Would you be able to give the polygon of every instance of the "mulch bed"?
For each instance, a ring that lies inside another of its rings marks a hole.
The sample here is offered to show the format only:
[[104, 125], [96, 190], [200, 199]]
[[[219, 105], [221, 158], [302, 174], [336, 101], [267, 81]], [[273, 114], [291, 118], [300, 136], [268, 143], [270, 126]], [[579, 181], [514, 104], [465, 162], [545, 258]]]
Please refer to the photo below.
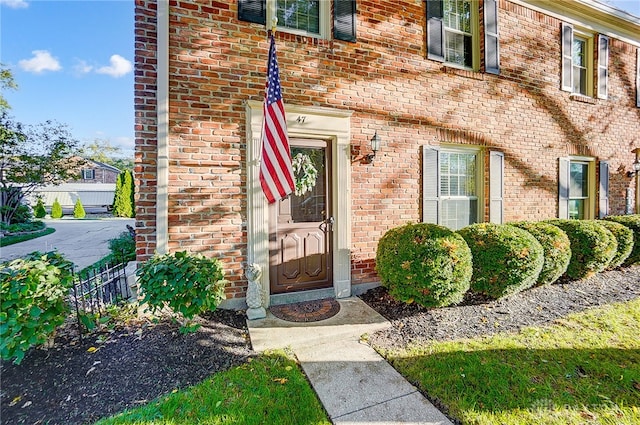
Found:
[[35, 349], [30, 351], [19, 366], [3, 361], [1, 367], [2, 382], [1, 397], [1, 423], [6, 424], [86, 424], [129, 408], [138, 406], [166, 393], [198, 383], [212, 374], [242, 363], [252, 355], [244, 313], [225, 310], [218, 310], [197, 320], [202, 326], [196, 333], [183, 335], [179, 331], [179, 325], [166, 320], [156, 324], [151, 322], [137, 323], [108, 332], [93, 335], [79, 342], [74, 327], [57, 339], [53, 349]]
[[393, 327], [370, 336], [369, 343], [379, 349], [385, 350], [402, 348], [408, 344], [473, 337], [480, 335], [489, 335], [506, 331], [516, 331], [524, 327], [547, 324], [563, 316], [590, 308], [612, 303], [627, 301], [640, 297], [640, 265], [604, 272], [580, 281], [563, 281], [555, 284], [534, 288], [497, 301], [492, 301], [476, 296], [468, 296], [460, 305], [445, 308], [433, 309], [424, 308], [417, 305], [400, 303], [391, 298], [383, 287], [379, 287], [360, 295], [362, 299], [391, 322]]
[[[135, 323], [79, 341], [70, 331], [59, 336], [53, 349], [32, 349], [19, 366], [3, 361], [0, 370], [2, 378], [1, 401], [1, 420], [3, 424], [86, 424], [129, 408], [138, 406], [163, 394], [198, 383], [212, 374], [242, 363], [252, 354], [243, 312], [218, 310], [198, 320], [203, 326], [197, 333], [184, 335], [179, 332], [179, 326], [168, 321]], [[610, 303], [630, 300], [640, 296], [640, 265], [606, 272], [582, 281], [561, 283], [529, 290], [500, 301], [490, 301], [477, 297], [469, 297], [459, 306], [437, 309], [429, 309], [397, 302], [391, 299], [384, 288], [372, 289], [360, 297], [392, 322], [392, 328], [369, 336], [369, 343], [380, 349], [395, 349], [410, 343], [487, 335], [503, 331], [515, 331], [525, 326], [545, 324], [567, 314]]]

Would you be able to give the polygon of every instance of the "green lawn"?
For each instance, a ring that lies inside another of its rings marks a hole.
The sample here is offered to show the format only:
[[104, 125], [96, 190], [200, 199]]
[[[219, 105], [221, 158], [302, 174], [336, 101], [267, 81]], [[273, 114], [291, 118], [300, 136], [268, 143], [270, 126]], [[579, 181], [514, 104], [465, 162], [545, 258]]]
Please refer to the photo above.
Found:
[[448, 414], [466, 424], [616, 424], [640, 424], [640, 299], [634, 301], [607, 306], [573, 315], [545, 327], [527, 328], [516, 334], [501, 334], [490, 337], [436, 343], [413, 347], [397, 352], [384, 353], [388, 360], [406, 377], [431, 397], [449, 408]]
[[40, 231], [35, 232], [16, 235], [10, 235], [0, 238], [0, 247], [8, 246], [14, 244], [25, 241], [41, 237], [55, 232], [55, 228], [47, 228]]
[[201, 383], [186, 390], [170, 394], [146, 405], [100, 421], [96, 425], [134, 424], [139, 425], [189, 425], [193, 424], [206, 425], [220, 424], [257, 425], [267, 424], [314, 425], [329, 425], [330, 421], [306, 378], [295, 361], [283, 352], [277, 352], [262, 355], [238, 367], [215, 375]]

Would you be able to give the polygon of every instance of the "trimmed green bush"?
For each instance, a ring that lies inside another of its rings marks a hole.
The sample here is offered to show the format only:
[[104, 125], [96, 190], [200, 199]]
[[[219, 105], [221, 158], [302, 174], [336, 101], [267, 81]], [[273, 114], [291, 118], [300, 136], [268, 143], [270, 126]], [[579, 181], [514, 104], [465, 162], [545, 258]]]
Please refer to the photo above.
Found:
[[543, 247], [544, 253], [544, 264], [537, 281], [535, 285], [541, 285], [553, 283], [565, 273], [568, 267], [571, 257], [570, 241], [566, 233], [560, 228], [544, 222], [516, 222], [511, 224], [527, 231], [533, 235]]
[[129, 232], [122, 232], [118, 237], [110, 240], [108, 244], [109, 248], [111, 252], [111, 256], [116, 259], [126, 261], [134, 261], [136, 258], [136, 244], [134, 239]]
[[46, 343], [57, 327], [63, 323], [69, 311], [69, 305], [65, 299], [74, 282], [71, 270], [72, 264], [56, 253], [52, 252], [44, 254], [35, 251], [24, 258], [0, 265], [0, 278], [2, 306], [0, 314], [0, 353], [3, 360], [14, 359], [14, 363], [19, 364], [31, 347]]
[[548, 222], [563, 229], [569, 238], [571, 246], [572, 256], [565, 275], [572, 279], [580, 279], [589, 277], [604, 270], [608, 267], [615, 255], [617, 250], [617, 243], [613, 234], [604, 226], [594, 220], [556, 219]]
[[634, 232], [626, 226], [618, 222], [605, 220], [599, 220], [598, 223], [606, 227], [615, 237], [617, 244], [617, 248], [616, 253], [613, 258], [608, 267], [608, 269], [613, 269], [621, 266], [630, 255], [634, 246]]
[[52, 206], [51, 211], [51, 218], [54, 219], [58, 219], [63, 217], [63, 212], [62, 207], [57, 198], [56, 198]]
[[472, 271], [471, 251], [462, 237], [445, 227], [426, 223], [406, 225], [389, 230], [379, 241], [376, 258], [376, 269], [383, 285], [388, 289], [390, 295], [401, 301], [408, 302], [413, 301], [425, 307], [437, 307], [450, 305], [460, 302], [469, 288]]
[[46, 210], [43, 202], [41, 198], [38, 198], [36, 205], [34, 209], [34, 214], [35, 218], [44, 218], [46, 215]]
[[86, 214], [81, 201], [78, 197], [74, 206], [73, 214], [74, 218], [79, 219], [85, 218]]
[[607, 220], [614, 221], [623, 225], [629, 228], [633, 231], [634, 237], [634, 245], [630, 255], [624, 262], [623, 265], [627, 266], [640, 263], [640, 214], [635, 214], [633, 215], [609, 216], [605, 218]]
[[21, 224], [30, 222], [33, 218], [33, 214], [30, 207], [24, 204], [20, 204], [15, 210], [14, 214], [11, 219], [10, 224]]
[[117, 176], [112, 215], [119, 217], [135, 217], [134, 194], [134, 186], [133, 175], [130, 170], [124, 170]]
[[175, 313], [180, 313], [189, 320], [196, 315], [208, 311], [213, 311], [225, 297], [224, 287], [225, 289], [224, 271], [221, 262], [217, 259], [210, 259], [200, 255], [182, 252], [161, 255], [157, 254], [147, 261], [137, 270], [138, 283], [143, 295], [142, 303], [148, 304], [152, 313], [168, 305]]
[[544, 262], [543, 248], [533, 235], [526, 231], [517, 227], [490, 223], [477, 223], [457, 231], [464, 238], [472, 252], [473, 272], [471, 286], [471, 290], [496, 299], [516, 293], [531, 287], [535, 284], [542, 269]]

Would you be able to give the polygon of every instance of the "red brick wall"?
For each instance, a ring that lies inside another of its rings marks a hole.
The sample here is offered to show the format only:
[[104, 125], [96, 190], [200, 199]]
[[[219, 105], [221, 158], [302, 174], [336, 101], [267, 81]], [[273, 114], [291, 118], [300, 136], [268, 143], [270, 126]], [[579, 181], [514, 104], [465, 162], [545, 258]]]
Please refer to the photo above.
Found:
[[[499, 4], [501, 75], [456, 70], [426, 59], [424, 1], [364, 0], [358, 1], [358, 43], [319, 40], [282, 33], [276, 34], [283, 92], [286, 103], [351, 110], [352, 151], [369, 153], [368, 140], [376, 130], [384, 142], [373, 165], [352, 164], [352, 282], [375, 281], [374, 261], [378, 238], [389, 228], [421, 218], [421, 145], [444, 142], [477, 145], [505, 152], [505, 221], [557, 217], [557, 189], [558, 157], [579, 154], [609, 161], [611, 173], [611, 214], [624, 212], [626, 189], [634, 186], [625, 174], [634, 158], [630, 150], [640, 146], [640, 109], [635, 107], [635, 48], [619, 40], [611, 39], [609, 99], [580, 102], [560, 90], [560, 20], [502, 0]], [[262, 100], [268, 47], [264, 26], [237, 21], [237, 2], [170, 1], [170, 126], [169, 250], [186, 250], [219, 256], [226, 263], [232, 296], [244, 296], [245, 286], [241, 265], [246, 259], [246, 232], [245, 117], [244, 100]], [[156, 121], [155, 115], [156, 61], [155, 3], [151, 1], [136, 0], [136, 143], [137, 219], [139, 227], [138, 259], [147, 259], [155, 249]]]

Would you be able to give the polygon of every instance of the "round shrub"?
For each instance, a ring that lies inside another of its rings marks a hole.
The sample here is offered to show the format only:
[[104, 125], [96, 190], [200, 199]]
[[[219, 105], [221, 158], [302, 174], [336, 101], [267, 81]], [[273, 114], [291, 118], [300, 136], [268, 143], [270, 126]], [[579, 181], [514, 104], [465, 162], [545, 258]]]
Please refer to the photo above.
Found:
[[615, 254], [608, 267], [610, 269], [616, 268], [622, 265], [624, 262], [630, 255], [634, 246], [634, 233], [631, 229], [620, 223], [614, 221], [600, 220], [599, 223], [607, 228], [615, 237], [617, 244], [617, 249]]
[[86, 214], [86, 213], [82, 204], [81, 200], [78, 198], [74, 206], [73, 214], [74, 218], [79, 219], [85, 218]]
[[71, 271], [72, 264], [56, 253], [46, 253], [34, 252], [23, 258], [2, 264], [0, 268], [0, 297], [2, 301], [2, 310], [0, 314], [0, 350], [1, 358], [7, 360], [14, 358], [14, 363], [19, 364], [31, 347], [43, 344], [48, 340], [58, 326], [64, 322], [69, 310], [66, 297], [73, 284], [73, 277]]
[[406, 225], [389, 230], [379, 241], [376, 258], [376, 269], [383, 285], [394, 298], [406, 302], [413, 301], [425, 307], [437, 307], [450, 305], [460, 302], [469, 288], [472, 271], [471, 253], [463, 238], [445, 227], [426, 223]]
[[146, 303], [152, 312], [168, 306], [175, 312], [180, 313], [189, 320], [196, 315], [208, 311], [213, 311], [225, 297], [224, 288], [226, 283], [223, 279], [224, 273], [220, 260], [205, 258], [204, 256], [185, 252], [178, 252], [162, 255], [157, 254], [147, 261], [136, 271], [139, 286], [143, 294], [142, 303]]
[[630, 255], [624, 262], [623, 265], [627, 266], [640, 263], [640, 214], [636, 214], [634, 215], [630, 215], [612, 216], [606, 217], [606, 221], [607, 220], [613, 221], [624, 225], [632, 230], [634, 235], [634, 245]]
[[481, 223], [468, 226], [458, 231], [466, 241], [472, 253], [473, 271], [471, 290], [496, 299], [516, 293], [533, 286], [536, 282], [543, 266], [544, 260], [543, 248], [533, 235], [526, 231], [517, 227], [490, 223]]
[[63, 216], [63, 212], [62, 207], [57, 198], [56, 198], [52, 206], [51, 211], [51, 218], [54, 219], [62, 218]]
[[570, 241], [566, 233], [558, 227], [552, 225], [544, 222], [515, 222], [510, 224], [525, 230], [532, 234], [542, 246], [544, 253], [544, 264], [537, 281], [535, 285], [541, 285], [553, 283], [565, 273], [569, 264], [571, 257]]
[[617, 250], [617, 243], [615, 238], [611, 232], [605, 227], [597, 222], [592, 220], [576, 220], [558, 219], [549, 221], [549, 222], [565, 231], [570, 241], [572, 256], [566, 274], [569, 278], [576, 279], [586, 278], [602, 271], [610, 264]]
[[34, 209], [34, 214], [35, 218], [44, 218], [46, 215], [46, 210], [43, 202], [41, 198], [38, 198], [36, 205]]

